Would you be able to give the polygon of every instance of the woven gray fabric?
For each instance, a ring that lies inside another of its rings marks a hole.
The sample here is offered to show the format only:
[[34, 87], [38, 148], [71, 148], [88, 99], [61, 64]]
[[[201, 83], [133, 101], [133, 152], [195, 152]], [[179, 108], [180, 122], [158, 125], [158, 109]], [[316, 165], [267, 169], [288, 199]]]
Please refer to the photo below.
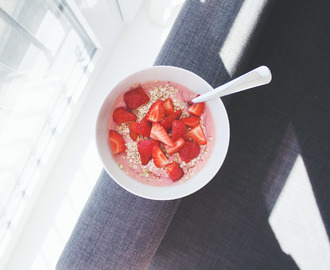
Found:
[[[231, 126], [231, 140], [228, 154], [223, 166], [214, 179], [200, 191], [182, 200], [161, 244], [156, 253], [149, 269], [297, 269], [295, 262], [282, 252], [269, 224], [269, 216], [299, 154], [303, 159], [328, 236], [330, 211], [329, 197], [330, 153], [330, 93], [329, 89], [330, 57], [330, 19], [328, 15], [330, 5], [329, 1], [277, 1], [268, 22], [249, 63], [247, 70], [263, 64], [269, 66], [273, 74], [273, 79], [270, 85], [246, 92], [239, 93], [232, 97], [228, 110]], [[306, 239], [302, 236], [303, 241], [316, 241], [319, 239]]]
[[[180, 201], [181, 200], [160, 202], [142, 199], [130, 194], [117, 185], [107, 174], [103, 172], [77, 223], [73, 232], [57, 264], [57, 270], [70, 269], [146, 269], [150, 262], [170, 223]], [[197, 73], [203, 77], [214, 86], [229, 80], [230, 76], [219, 60], [219, 49], [227, 34], [229, 28], [240, 9], [243, 1], [231, 1], [208, 1], [204, 3], [197, 1], [187, 1], [178, 17], [177, 21], [155, 64], [180, 66]], [[251, 49], [243, 47], [240, 51], [240, 58], [246, 59]], [[251, 43], [257, 31], [257, 27], [249, 34]], [[263, 16], [264, 12], [256, 13], [255, 16]], [[237, 65], [233, 72], [237, 72]]]
[[112, 180], [105, 171], [103, 171], [91, 195], [59, 260], [57, 265], [57, 269], [87, 269], [91, 270], [98, 269], [146, 269], [160, 242], [177, 207], [179, 201], [156, 201], [144, 199], [131, 194], [123, 189]]
[[[243, 71], [261, 33], [269, 15], [273, 2], [269, 0], [221, 0], [204, 1], [192, 0], [187, 0], [156, 60], [155, 65], [167, 65], [181, 67], [193, 72], [205, 79], [211, 86], [216, 87], [228, 81]], [[237, 29], [233, 27], [236, 20], [238, 25], [248, 25], [249, 27]], [[229, 102], [231, 97], [225, 97], [222, 99], [226, 106]], [[220, 58], [222, 57], [226, 58], [226, 63]]]

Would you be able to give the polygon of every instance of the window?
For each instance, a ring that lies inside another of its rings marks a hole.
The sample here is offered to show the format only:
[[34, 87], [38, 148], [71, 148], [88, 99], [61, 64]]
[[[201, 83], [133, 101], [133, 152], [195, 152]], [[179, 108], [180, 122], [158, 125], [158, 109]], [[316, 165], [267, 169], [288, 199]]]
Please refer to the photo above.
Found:
[[[75, 108], [75, 103], [81, 96], [89, 79], [98, 50], [103, 50], [97, 40], [86, 31], [87, 27], [83, 23], [77, 14], [78, 8], [73, 11], [72, 7], [77, 7], [72, 1], [58, 0], [11, 0], [1, 1], [0, 10], [0, 158], [0, 257], [5, 250], [24, 212], [40, 182], [41, 175], [57, 145], [57, 140]], [[101, 40], [101, 45], [109, 45], [108, 41]], [[87, 1], [91, 5], [96, 6], [96, 1]], [[90, 7], [83, 0], [81, 4]], [[119, 12], [118, 7], [114, 12]]]

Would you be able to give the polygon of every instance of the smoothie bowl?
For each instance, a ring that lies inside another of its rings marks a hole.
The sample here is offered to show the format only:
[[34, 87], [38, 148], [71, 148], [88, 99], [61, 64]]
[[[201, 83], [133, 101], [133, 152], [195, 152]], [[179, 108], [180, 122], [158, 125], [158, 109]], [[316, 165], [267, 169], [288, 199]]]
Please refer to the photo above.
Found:
[[208, 83], [194, 73], [180, 68], [167, 66], [156, 66], [135, 73], [124, 79], [112, 89], [106, 98], [99, 113], [96, 126], [96, 138], [98, 151], [106, 171], [118, 184], [133, 194], [149, 199], [166, 200], [181, 198], [197, 191], [209, 182], [219, 170], [225, 158], [229, 142], [229, 124], [226, 111], [220, 99], [211, 100], [203, 103], [193, 104], [190, 99], [213, 89]]

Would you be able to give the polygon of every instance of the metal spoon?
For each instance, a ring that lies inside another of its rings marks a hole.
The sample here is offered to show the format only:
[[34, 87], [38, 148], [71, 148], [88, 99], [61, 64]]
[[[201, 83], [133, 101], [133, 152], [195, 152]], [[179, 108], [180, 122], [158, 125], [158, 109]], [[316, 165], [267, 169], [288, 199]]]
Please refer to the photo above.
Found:
[[271, 81], [272, 77], [271, 73], [268, 67], [264, 66], [261, 66], [257, 68], [234, 79], [230, 81], [225, 84], [218, 87], [213, 90], [199, 96], [191, 100], [194, 103], [198, 103], [206, 101], [212, 99], [217, 98], [249, 89], [259, 86], [267, 84]]

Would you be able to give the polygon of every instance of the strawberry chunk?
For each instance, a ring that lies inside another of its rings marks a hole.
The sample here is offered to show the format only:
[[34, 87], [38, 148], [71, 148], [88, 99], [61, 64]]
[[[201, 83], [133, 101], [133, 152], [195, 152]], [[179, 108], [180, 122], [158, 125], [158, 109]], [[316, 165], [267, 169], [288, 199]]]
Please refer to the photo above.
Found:
[[162, 100], [158, 100], [154, 103], [153, 103], [146, 115], [146, 119], [152, 122], [158, 122], [164, 119], [165, 117], [165, 113], [164, 109], [163, 102]]
[[149, 163], [149, 162], [152, 158], [152, 153], [153, 149], [155, 146], [159, 146], [159, 142], [154, 140], [141, 140], [143, 141], [139, 141], [137, 145], [138, 151], [139, 152], [142, 165], [145, 165]]
[[143, 118], [138, 124], [135, 129], [137, 133], [145, 137], [149, 138], [150, 136], [151, 129], [152, 123], [147, 120], [146, 118]]
[[180, 121], [183, 122], [186, 126], [191, 127], [195, 127], [199, 125], [200, 123], [200, 117], [194, 116], [189, 116], [191, 117], [181, 118]]
[[159, 167], [159, 168], [164, 166], [168, 163], [168, 159], [167, 158], [163, 152], [158, 145], [153, 148], [152, 155], [152, 156], [155, 166]]
[[129, 91], [124, 94], [124, 100], [128, 109], [132, 110], [137, 108], [146, 103], [151, 99], [149, 97], [141, 86], [136, 88]]
[[175, 141], [181, 137], [183, 137], [187, 132], [187, 126], [185, 124], [178, 120], [174, 120], [172, 123], [172, 140]]
[[168, 116], [163, 120], [160, 123], [164, 128], [167, 132], [170, 132], [172, 128], [172, 122], [175, 120], [179, 119], [182, 113], [182, 110], [180, 109], [178, 110], [172, 114]]
[[139, 124], [139, 123], [133, 121], [129, 123], [129, 134], [132, 139], [132, 140], [136, 141], [138, 137], [139, 133], [138, 135], [137, 129], [136, 129]]
[[175, 141], [172, 147], [167, 145], [165, 145], [165, 149], [168, 154], [171, 155], [178, 152], [181, 148], [184, 145], [185, 141], [183, 138], [179, 138], [179, 139]]
[[172, 162], [165, 166], [165, 169], [167, 173], [173, 182], [178, 180], [182, 178], [184, 174], [184, 173], [181, 167], [177, 163], [173, 161], [174, 162]]
[[173, 142], [171, 138], [169, 136], [164, 128], [158, 123], [153, 123], [152, 125], [151, 134], [150, 132], [150, 137], [161, 142], [170, 146], [173, 146]]
[[199, 125], [190, 130], [189, 133], [190, 137], [196, 142], [201, 145], [206, 145], [207, 143], [207, 141], [204, 134], [202, 127]]
[[113, 154], [117, 154], [122, 152], [125, 151], [126, 147], [125, 146], [125, 142], [123, 138], [120, 134], [113, 130], [110, 130], [109, 133], [110, 146], [113, 153]]
[[190, 138], [189, 133], [185, 133], [182, 138], [185, 140], [189, 140]]
[[163, 104], [164, 108], [165, 116], [168, 116], [174, 113], [174, 108], [173, 103], [171, 98], [167, 98], [164, 102]]
[[129, 111], [123, 107], [119, 107], [115, 109], [113, 113], [113, 121], [118, 124], [127, 123], [127, 122], [136, 121], [137, 117], [135, 114]]
[[204, 102], [200, 103], [197, 103], [190, 106], [187, 111], [189, 113], [192, 115], [197, 116], [201, 116], [202, 112], [203, 114], [204, 108]]
[[180, 159], [187, 163], [198, 156], [200, 152], [200, 145], [194, 141], [193, 141], [189, 140], [191, 141], [186, 141], [179, 151]]

